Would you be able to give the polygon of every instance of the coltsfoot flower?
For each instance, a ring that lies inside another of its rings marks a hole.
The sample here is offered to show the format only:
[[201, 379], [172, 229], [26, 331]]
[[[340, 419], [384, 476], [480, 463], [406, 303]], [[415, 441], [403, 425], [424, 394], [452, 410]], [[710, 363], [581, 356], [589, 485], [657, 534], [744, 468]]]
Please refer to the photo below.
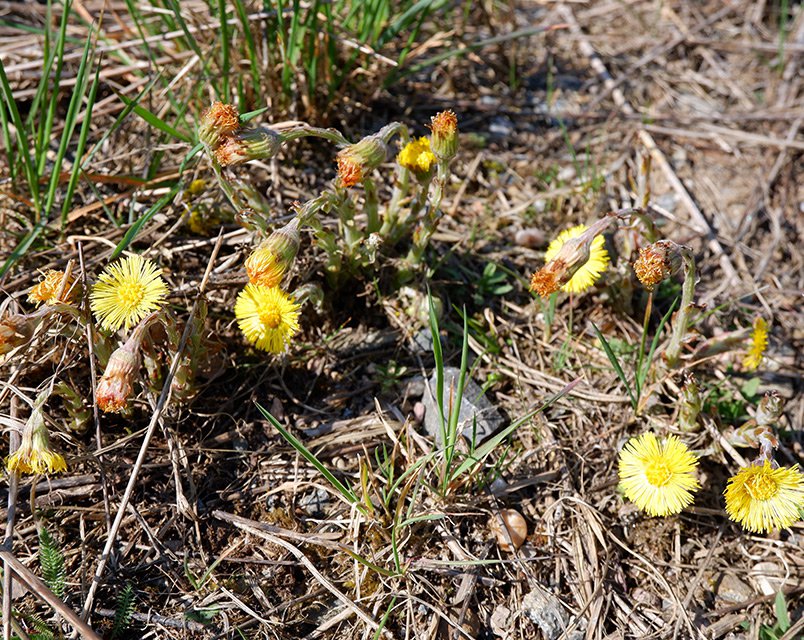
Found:
[[761, 317], [757, 317], [753, 323], [753, 330], [751, 336], [751, 345], [748, 352], [743, 361], [744, 368], [748, 370], [756, 370], [761, 363], [763, 357], [768, 345], [768, 326], [766, 321]]
[[198, 129], [199, 139], [211, 149], [216, 149], [222, 138], [234, 132], [240, 127], [239, 114], [237, 108], [233, 105], [220, 102], [214, 102], [211, 106], [202, 113]]
[[648, 291], [652, 291], [657, 285], [680, 269], [682, 262], [681, 247], [671, 240], [661, 240], [640, 249], [639, 256], [633, 265], [634, 271], [638, 279]]
[[448, 161], [456, 155], [458, 143], [458, 123], [456, 114], [450, 110], [446, 110], [439, 113], [431, 118], [431, 143], [432, 151], [439, 160]]
[[299, 305], [278, 287], [270, 287], [252, 284], [248, 284], [238, 296], [234, 309], [239, 327], [248, 341], [259, 349], [277, 354], [282, 352], [298, 329]]
[[421, 137], [418, 139], [409, 141], [397, 156], [397, 161], [399, 165], [409, 170], [420, 180], [424, 180], [431, 174], [431, 170], [433, 166], [437, 161], [435, 154], [431, 151], [430, 140], [426, 137]]
[[96, 391], [96, 402], [101, 410], [108, 413], [118, 413], [127, 408], [134, 391], [133, 386], [134, 376], [139, 365], [139, 356], [138, 345], [136, 350], [127, 347], [128, 342], [112, 353], [105, 371], [98, 383]]
[[734, 476], [730, 478], [725, 492], [726, 510], [730, 518], [740, 524], [743, 528], [756, 533], [768, 532], [776, 528], [783, 529], [788, 528], [800, 518], [799, 509], [804, 507], [804, 477], [797, 466], [773, 468], [769, 461], [765, 460], [761, 466], [753, 465], [743, 468]]
[[159, 309], [163, 306], [169, 289], [160, 274], [159, 268], [152, 262], [137, 255], [133, 255], [107, 267], [100, 276], [98, 281], [93, 287], [90, 296], [91, 308], [101, 326], [110, 331], [115, 331], [123, 327], [126, 331], [150, 313]]
[[560, 289], [572, 293], [578, 293], [584, 291], [593, 285], [607, 268], [609, 257], [604, 244], [604, 238], [599, 234], [611, 221], [604, 218], [591, 227], [581, 224], [561, 232], [550, 244], [545, 254], [545, 266], [532, 275], [530, 289], [544, 298]]
[[274, 231], [258, 248], [254, 250], [246, 260], [245, 265], [249, 280], [253, 284], [274, 287], [279, 285], [284, 275], [291, 267], [300, 246], [299, 219], [295, 218], [286, 225]]
[[666, 516], [678, 513], [693, 501], [693, 492], [699, 488], [699, 484], [695, 478], [697, 459], [677, 437], [671, 435], [661, 444], [653, 433], [646, 433], [630, 440], [621, 451], [619, 457], [619, 471], [620, 485], [626, 497], [651, 516]]
[[67, 467], [64, 457], [50, 448], [48, 431], [41, 408], [48, 395], [44, 394], [35, 403], [31, 414], [22, 431], [21, 443], [18, 449], [6, 459], [7, 471], [28, 474], [44, 474], [65, 471]]
[[343, 149], [336, 155], [338, 179], [341, 186], [346, 187], [354, 186], [363, 180], [366, 175], [381, 165], [387, 159], [388, 147], [381, 131], [376, 134], [366, 136], [358, 142]]
[[242, 129], [221, 139], [219, 146], [215, 149], [214, 154], [221, 166], [230, 166], [242, 164], [252, 160], [264, 160], [272, 158], [279, 152], [282, 142], [281, 136], [273, 130], [262, 127], [251, 129]]
[[[64, 271], [48, 270], [43, 276], [39, 283], [31, 288], [28, 295], [28, 301], [38, 305], [44, 303], [50, 304], [63, 303], [69, 303], [73, 301], [75, 297], [76, 291], [73, 286], [74, 282], [74, 278], [68, 277], [63, 289], [62, 284], [65, 278]], [[61, 296], [58, 295], [61, 290]]]

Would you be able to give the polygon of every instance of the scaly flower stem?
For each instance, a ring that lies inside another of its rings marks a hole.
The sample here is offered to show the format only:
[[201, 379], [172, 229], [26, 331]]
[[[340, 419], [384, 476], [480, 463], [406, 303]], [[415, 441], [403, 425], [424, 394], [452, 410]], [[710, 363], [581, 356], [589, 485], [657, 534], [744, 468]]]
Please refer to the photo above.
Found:
[[307, 125], [301, 125], [297, 127], [281, 133], [280, 135], [283, 142], [291, 141], [306, 137], [316, 137], [325, 139], [339, 146], [347, 146], [351, 144], [340, 132], [333, 128], [326, 129], [314, 127]]
[[386, 241], [394, 237], [399, 220], [399, 213], [401, 202], [406, 196], [408, 192], [410, 181], [410, 171], [403, 167], [397, 165], [397, 176], [390, 201], [383, 213], [383, 221], [379, 232], [382, 238]]
[[379, 230], [381, 225], [378, 210], [378, 198], [376, 185], [370, 177], [364, 177], [363, 182], [365, 195], [364, 208], [367, 218], [366, 236]]
[[682, 343], [688, 329], [694, 294], [696, 276], [695, 261], [690, 249], [686, 247], [680, 247], [684, 264], [684, 280], [682, 294], [681, 305], [674, 320], [671, 340], [665, 353], [668, 366], [674, 368], [678, 365]]
[[439, 161], [437, 165], [437, 174], [434, 181], [433, 194], [423, 219], [414, 232], [413, 244], [405, 260], [411, 270], [419, 267], [422, 261], [423, 256], [431, 238], [435, 231], [442, 216], [441, 205], [444, 190], [449, 173], [447, 161]]

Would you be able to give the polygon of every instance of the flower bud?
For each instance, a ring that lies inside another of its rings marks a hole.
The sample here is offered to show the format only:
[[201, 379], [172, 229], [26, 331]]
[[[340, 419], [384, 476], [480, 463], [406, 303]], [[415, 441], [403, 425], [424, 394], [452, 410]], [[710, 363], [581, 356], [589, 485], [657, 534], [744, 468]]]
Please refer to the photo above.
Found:
[[251, 283], [271, 287], [278, 286], [284, 275], [291, 267], [298, 251], [300, 245], [299, 222], [298, 218], [294, 218], [285, 226], [274, 231], [246, 260], [245, 267]]
[[388, 147], [381, 134], [375, 134], [363, 138], [358, 142], [343, 149], [337, 154], [338, 177], [341, 186], [346, 187], [354, 186], [364, 179], [366, 174], [377, 168], [386, 160], [388, 153]]
[[251, 129], [243, 129], [233, 134], [223, 137], [214, 152], [220, 166], [234, 166], [253, 160], [263, 160], [272, 158], [279, 152], [282, 141], [281, 135], [270, 129], [262, 127]]
[[71, 277], [67, 277], [62, 290], [62, 284], [65, 279], [64, 271], [48, 270], [44, 275], [43, 279], [36, 285], [30, 289], [28, 296], [28, 301], [37, 304], [45, 303], [50, 304], [65, 303], [69, 303], [73, 301], [76, 294], [76, 290], [73, 286], [75, 280]]
[[447, 110], [439, 113], [435, 116], [431, 118], [431, 147], [433, 152], [438, 159], [442, 161], [449, 161], [456, 155], [458, 140], [457, 117], [453, 111]]
[[680, 402], [678, 419], [680, 430], [687, 432], [696, 431], [698, 427], [697, 420], [702, 408], [702, 403], [697, 382], [692, 374], [688, 372], [684, 374], [684, 382], [681, 388]]
[[117, 413], [127, 408], [130, 399], [134, 392], [133, 385], [134, 377], [140, 365], [140, 347], [148, 325], [157, 317], [159, 313], [152, 313], [141, 321], [124, 344], [113, 352], [109, 358], [106, 369], [97, 386], [96, 393], [96, 401], [99, 408], [105, 412]]
[[222, 138], [236, 131], [240, 126], [238, 110], [234, 105], [218, 102], [214, 102], [211, 107], [203, 112], [201, 118], [198, 129], [198, 135], [200, 140], [211, 149], [216, 149], [220, 143]]
[[36, 321], [30, 316], [19, 314], [15, 314], [6, 317], [0, 320], [0, 355], [3, 355], [24, 344], [30, 340], [36, 325]]
[[771, 426], [778, 422], [782, 414], [784, 406], [783, 400], [777, 391], [773, 390], [766, 393], [759, 404], [755, 418], [757, 425], [762, 427]]
[[661, 282], [679, 270], [682, 264], [681, 246], [669, 240], [660, 240], [641, 249], [638, 258], [634, 263], [633, 268], [638, 279], [648, 291], [652, 291]]

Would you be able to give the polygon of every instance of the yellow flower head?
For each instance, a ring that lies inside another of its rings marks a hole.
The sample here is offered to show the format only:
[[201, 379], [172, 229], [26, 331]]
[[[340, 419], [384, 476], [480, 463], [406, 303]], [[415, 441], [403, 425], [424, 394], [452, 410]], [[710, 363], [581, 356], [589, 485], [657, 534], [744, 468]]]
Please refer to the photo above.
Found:
[[743, 361], [743, 366], [748, 370], [754, 370], [759, 367], [768, 344], [768, 326], [766, 321], [762, 317], [758, 317], [754, 320], [751, 338], [751, 345], [749, 350]]
[[726, 510], [730, 518], [749, 531], [761, 533], [777, 528], [781, 529], [788, 528], [799, 519], [799, 509], [804, 507], [804, 477], [796, 464], [793, 468], [782, 467], [773, 469], [767, 459], [762, 466], [752, 465], [742, 469], [730, 479], [724, 493], [726, 502]]
[[42, 403], [38, 401], [32, 411], [31, 415], [22, 431], [21, 443], [18, 449], [6, 459], [7, 471], [28, 474], [40, 474], [55, 473], [66, 470], [66, 462], [61, 455], [50, 448], [48, 430], [41, 409]]
[[60, 302], [69, 303], [74, 299], [76, 291], [73, 287], [74, 280], [72, 277], [68, 278], [60, 297], [59, 295], [65, 276], [64, 271], [48, 270], [40, 282], [29, 290], [28, 301], [37, 305], [42, 303], [53, 304]]
[[[559, 288], [569, 293], [579, 293], [591, 287], [599, 278], [608, 265], [609, 257], [604, 245], [603, 235], [596, 235], [588, 246], [588, 256], [584, 253], [585, 247], [580, 247], [566, 260], [560, 255], [562, 248], [570, 240], [580, 237], [587, 229], [586, 225], [581, 224], [561, 232], [550, 244], [545, 254], [546, 266], [532, 276], [531, 288], [544, 296], [555, 291]], [[566, 276], [565, 271], [573, 272], [570, 278], [561, 284]]]
[[432, 167], [437, 161], [436, 157], [430, 149], [430, 140], [426, 137], [422, 137], [417, 140], [412, 140], [406, 144], [397, 157], [397, 162], [403, 167], [411, 171], [419, 178], [425, 177], [429, 174]]
[[299, 304], [294, 301], [278, 287], [270, 287], [248, 283], [238, 296], [234, 309], [239, 327], [249, 342], [253, 344], [259, 349], [277, 354], [283, 351], [293, 335], [298, 331]]
[[110, 331], [116, 331], [122, 326], [126, 331], [150, 313], [160, 308], [169, 289], [161, 276], [159, 269], [154, 263], [134, 254], [106, 268], [93, 288], [90, 296], [91, 308], [101, 326]]
[[630, 439], [620, 453], [619, 460], [620, 485], [626, 497], [651, 516], [666, 516], [678, 513], [693, 501], [692, 492], [698, 489], [699, 485], [694, 475], [698, 460], [676, 436], [670, 436], [661, 444], [652, 432]]

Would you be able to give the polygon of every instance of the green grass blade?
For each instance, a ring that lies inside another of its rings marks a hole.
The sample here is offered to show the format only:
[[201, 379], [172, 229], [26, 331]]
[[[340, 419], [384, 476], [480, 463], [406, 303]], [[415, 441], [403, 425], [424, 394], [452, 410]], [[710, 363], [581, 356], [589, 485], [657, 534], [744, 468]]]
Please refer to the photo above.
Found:
[[344, 484], [337, 478], [332, 473], [315, 455], [306, 448], [304, 444], [300, 441], [288, 431], [263, 407], [259, 403], [255, 403], [258, 409], [262, 414], [277, 430], [284, 439], [303, 457], [318, 470], [337, 491], [350, 503], [360, 510], [364, 509], [357, 496], [350, 487]]
[[36, 220], [40, 218], [40, 193], [38, 179], [29, 150], [30, 150], [29, 139], [26, 128], [24, 126], [9, 83], [2, 60], [0, 60], [0, 91], [16, 130], [16, 145], [23, 162], [24, 171], [36, 212]]
[[223, 87], [222, 88], [223, 102], [230, 102], [230, 80], [229, 76], [230, 64], [230, 27], [227, 21], [226, 12], [226, 0], [218, 0], [218, 10], [220, 22], [220, 31], [222, 56], [220, 68]]
[[167, 194], [163, 196], [144, 214], [129, 228], [120, 242], [116, 247], [112, 254], [111, 259], [117, 258], [130, 244], [145, 224], [159, 211], [169, 202], [171, 201], [182, 187], [182, 181], [178, 181]]
[[617, 375], [626, 388], [633, 409], [637, 410], [637, 399], [634, 395], [632, 389], [616, 356], [610, 345], [594, 322], [592, 324], [593, 328], [605, 352]]
[[233, 0], [233, 4], [236, 13], [241, 24], [248, 54], [252, 81], [254, 92], [260, 87], [260, 74], [257, 62], [259, 58], [248, 17], [247, 11], [242, 0]]
[[65, 228], [67, 220], [67, 214], [71, 206], [72, 200], [83, 165], [82, 158], [88, 137], [93, 110], [97, 94], [99, 84], [100, 62], [97, 62], [95, 76], [88, 95], [86, 109], [80, 131], [78, 144], [75, 155], [75, 161], [70, 176], [67, 189], [63, 201], [61, 215], [61, 226], [62, 230]]
[[221, 93], [217, 84], [213, 79], [209, 69], [209, 56], [205, 56], [201, 50], [196, 40], [191, 33], [181, 13], [179, 3], [175, 0], [168, 0], [167, 4], [173, 13], [180, 28], [183, 32], [188, 45], [198, 57], [203, 67], [204, 75], [212, 85], [215, 92], [216, 96], [221, 97]]
[[669, 309], [662, 318], [657, 328], [649, 349], [647, 356], [644, 361], [644, 365], [640, 365], [637, 371], [638, 385], [637, 389], [642, 389], [648, 373], [661, 337], [662, 332], [678, 302], [680, 298], [676, 298]]
[[4, 101], [0, 101], [0, 125], [2, 129], [4, 148], [6, 152], [6, 158], [9, 169], [9, 174], [13, 184], [16, 180], [17, 173], [16, 169], [15, 154], [12, 141], [10, 126], [9, 116], [6, 105]]
[[432, 297], [428, 290], [429, 318], [430, 326], [433, 342], [434, 368], [436, 372], [436, 388], [435, 401], [439, 411], [438, 420], [442, 446], [447, 442], [447, 418], [444, 403], [444, 365], [437, 314], [433, 302]]
[[479, 463], [487, 456], [506, 438], [529, 419], [548, 408], [554, 403], [569, 392], [580, 383], [581, 379], [579, 378], [568, 384], [561, 390], [549, 399], [541, 406], [515, 421], [502, 431], [485, 442], [475, 450], [473, 454], [465, 459], [451, 474], [450, 481], [453, 482], [474, 466]]
[[134, 112], [149, 124], [155, 128], [170, 136], [183, 142], [190, 143], [193, 141], [190, 135], [179, 131], [169, 124], [147, 109], [126, 97], [121, 94], [117, 95], [127, 105], [131, 104]]
[[46, 218], [40, 218], [32, 229], [26, 235], [20, 243], [6, 260], [0, 268], [0, 278], [2, 278], [5, 274], [19, 259], [24, 254], [45, 228], [48, 222]]

